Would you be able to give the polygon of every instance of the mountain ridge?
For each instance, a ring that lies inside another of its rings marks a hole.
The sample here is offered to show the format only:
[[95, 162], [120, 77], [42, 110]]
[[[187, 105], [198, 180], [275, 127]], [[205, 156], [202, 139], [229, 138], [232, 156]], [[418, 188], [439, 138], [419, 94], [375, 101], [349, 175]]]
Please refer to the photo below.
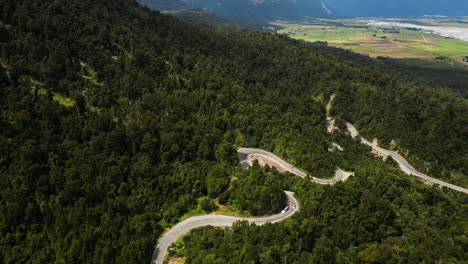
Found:
[[280, 20], [299, 20], [308, 19], [314, 17], [329, 17], [334, 14], [331, 9], [321, 0], [245, 0], [179, 0], [175, 1], [159, 0], [138, 0], [143, 4], [147, 5], [152, 8], [159, 9], [184, 8], [197, 8], [213, 12], [221, 16], [265, 21]]

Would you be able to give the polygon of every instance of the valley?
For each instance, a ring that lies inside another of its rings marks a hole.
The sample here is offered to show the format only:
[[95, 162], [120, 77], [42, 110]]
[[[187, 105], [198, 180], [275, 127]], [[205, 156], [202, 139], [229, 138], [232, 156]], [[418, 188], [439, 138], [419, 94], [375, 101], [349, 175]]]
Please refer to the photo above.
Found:
[[402, 23], [391, 20], [363, 19], [354, 19], [337, 20], [319, 19], [308, 23], [282, 22], [275, 22], [274, 25], [283, 26], [283, 30], [277, 32], [281, 34], [287, 34], [293, 38], [313, 42], [325, 42], [329, 45], [350, 50], [373, 57], [410, 58], [435, 58], [439, 56], [446, 56], [455, 59], [463, 58], [468, 55], [468, 42], [464, 41], [468, 38], [468, 29], [464, 23], [466, 20], [460, 19], [458, 23], [453, 22], [449, 23], [445, 23], [434, 21], [431, 23], [427, 20], [414, 20], [412, 25], [411, 20], [407, 19]]

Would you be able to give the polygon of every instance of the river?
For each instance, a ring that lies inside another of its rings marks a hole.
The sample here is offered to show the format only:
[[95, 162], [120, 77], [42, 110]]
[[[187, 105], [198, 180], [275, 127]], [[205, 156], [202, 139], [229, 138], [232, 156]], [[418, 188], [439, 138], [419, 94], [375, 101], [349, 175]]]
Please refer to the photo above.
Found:
[[368, 22], [368, 26], [369, 25], [377, 27], [391, 27], [412, 28], [421, 29], [431, 31], [439, 35], [443, 36], [457, 39], [465, 41], [468, 41], [468, 28], [457, 27], [435, 26], [426, 26], [418, 25], [407, 23], [392, 22], [372, 21], [372, 20]]

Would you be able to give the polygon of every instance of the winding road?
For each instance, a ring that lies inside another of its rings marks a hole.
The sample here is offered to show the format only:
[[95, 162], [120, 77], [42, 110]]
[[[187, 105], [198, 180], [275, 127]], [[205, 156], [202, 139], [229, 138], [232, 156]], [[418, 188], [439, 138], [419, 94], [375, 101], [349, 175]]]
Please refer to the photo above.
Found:
[[[260, 149], [250, 148], [239, 148], [238, 151], [238, 157], [240, 162], [240, 166], [243, 170], [247, 169], [252, 165], [254, 160], [258, 160], [261, 166], [265, 164], [276, 167], [278, 171], [283, 172], [287, 171], [303, 178], [308, 175], [274, 154]], [[312, 177], [311, 181], [321, 184], [334, 184], [340, 181], [344, 181], [354, 174], [349, 172], [344, 171], [337, 167], [335, 169], [335, 178], [329, 180], [325, 180], [319, 179]]]
[[[173, 243], [192, 229], [208, 225], [222, 227], [230, 226], [237, 221], [243, 220], [260, 225], [267, 223], [275, 223], [291, 216], [299, 210], [299, 203], [294, 197], [292, 192], [285, 191], [288, 199], [288, 205], [289, 209], [286, 212], [266, 217], [252, 218], [240, 218], [236, 217], [212, 214], [208, 215], [191, 217], [175, 225], [160, 238], [153, 254], [151, 264], [163, 264], [169, 247]], [[281, 172], [289, 172], [303, 178], [308, 175], [274, 154], [260, 149], [250, 148], [241, 148], [237, 150], [240, 168], [245, 170], [252, 166], [254, 159], [263, 163], [260, 165], [267, 165], [275, 167]], [[335, 178], [330, 180], [324, 180], [313, 177], [311, 181], [321, 184], [329, 185], [348, 179], [352, 174], [335, 167]]]
[[[230, 226], [237, 221], [243, 220], [260, 225], [267, 223], [275, 223], [291, 216], [299, 210], [299, 203], [294, 197], [292, 192], [285, 191], [287, 196], [289, 209], [285, 212], [267, 217], [251, 218], [240, 218], [236, 217], [212, 214], [208, 215], [191, 217], [175, 225], [160, 238], [153, 254], [152, 260], [151, 264], [163, 264], [169, 247], [171, 244], [194, 228], [210, 225], [220, 227]], [[241, 148], [237, 150], [238, 154], [240, 168], [244, 171], [253, 165], [254, 160], [258, 161], [260, 165], [268, 165], [275, 168], [280, 172], [289, 172], [303, 178], [307, 177], [307, 174], [270, 152], [259, 149], [251, 148]], [[402, 171], [409, 175], [413, 175], [435, 184], [468, 194], [468, 189], [458, 186], [433, 178], [418, 171], [413, 167], [398, 153], [380, 147], [370, 142], [361, 136], [360, 138], [361, 143], [368, 145], [378, 152], [391, 157], [398, 163]], [[335, 170], [335, 178], [330, 180], [324, 180], [313, 177], [310, 180], [316, 183], [328, 185], [347, 180], [353, 173], [344, 171], [336, 167]], [[327, 117], [327, 130], [329, 133], [339, 129], [334, 126], [335, 120]], [[353, 138], [359, 136], [357, 129], [351, 124], [347, 122], [347, 129]]]
[[241, 218], [229, 216], [209, 214], [211, 215], [198, 216], [192, 217], [185, 220], [172, 227], [168, 232], [166, 232], [158, 242], [157, 246], [153, 254], [152, 264], [163, 264], [165, 256], [167, 253], [169, 246], [191, 230], [200, 227], [209, 225], [213, 226], [222, 227], [231, 226], [234, 222], [243, 220], [260, 225], [267, 223], [275, 223], [291, 216], [299, 210], [299, 203], [294, 197], [292, 192], [285, 191], [287, 196], [289, 209], [285, 212], [267, 217], [251, 218]]
[[[160, 238], [154, 251], [151, 264], [163, 264], [168, 250], [169, 246], [191, 230], [195, 228], [209, 225], [221, 227], [231, 226], [234, 222], [243, 220], [260, 225], [280, 221], [293, 215], [299, 210], [299, 204], [294, 197], [292, 192], [285, 191], [288, 201], [288, 211], [267, 217], [251, 218], [240, 218], [236, 217], [212, 214], [208, 215], [191, 217], [175, 225]], [[303, 178], [307, 177], [306, 173], [298, 169], [273, 153], [259, 149], [251, 148], [240, 148], [237, 150], [239, 162], [239, 166], [243, 170], [250, 168], [255, 160], [262, 166], [267, 165], [274, 167], [280, 172], [289, 172]], [[401, 170], [406, 174], [416, 176], [426, 181], [458, 191], [468, 194], [468, 189], [445, 182], [431, 177], [418, 171], [413, 167], [398, 153], [380, 147], [370, 142], [361, 136], [360, 139], [361, 143], [369, 146], [379, 153], [392, 157], [399, 165]], [[318, 179], [312, 176], [311, 181], [320, 184], [330, 185], [348, 179], [354, 173], [346, 172], [335, 166], [335, 178], [330, 180]], [[327, 114], [326, 124], [328, 133], [332, 133], [335, 130], [340, 130], [335, 125], [335, 121]], [[351, 123], [346, 123], [347, 129], [352, 137], [356, 138], [359, 134], [356, 128]], [[327, 113], [331, 107], [331, 104], [335, 96], [333, 94], [327, 107]], [[344, 150], [338, 145], [333, 142], [332, 147]]]
[[[406, 159], [396, 152], [385, 149], [373, 144], [364, 138], [360, 136], [361, 143], [362, 143], [371, 147], [376, 151], [383, 154], [391, 157], [398, 163], [400, 168], [404, 173], [418, 177], [423, 179], [429, 182], [455, 190], [461, 192], [468, 194], [468, 189], [448, 183], [431, 177], [418, 171], [407, 162]], [[353, 138], [359, 136], [357, 129], [351, 124], [347, 122], [347, 128]]]

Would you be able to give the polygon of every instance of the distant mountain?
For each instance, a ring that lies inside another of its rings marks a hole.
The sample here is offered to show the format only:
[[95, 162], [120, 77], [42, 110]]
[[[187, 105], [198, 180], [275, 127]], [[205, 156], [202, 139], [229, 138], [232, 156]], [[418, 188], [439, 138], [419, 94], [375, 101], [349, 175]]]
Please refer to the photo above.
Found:
[[177, 0], [173, 1], [165, 0], [138, 0], [142, 3], [156, 9], [191, 8], [197, 8], [213, 12], [219, 15], [229, 17], [266, 21], [279, 20], [299, 20], [314, 17], [327, 17], [333, 14], [333, 10], [320, 0]]
[[468, 1], [464, 0], [382, 0], [322, 0], [335, 11], [341, 15], [363, 17], [405, 17], [429, 15], [465, 16], [468, 16]]
[[154, 9], [161, 10], [172, 10], [188, 8], [188, 7], [190, 7], [180, 0], [136, 0], [141, 4], [146, 5]]
[[200, 9], [178, 9], [172, 10], [160, 11], [163, 13], [172, 15], [182, 20], [196, 22], [214, 27], [221, 28], [226, 28], [238, 30], [245, 29], [253, 31], [270, 32], [275, 32], [279, 27], [273, 25], [266, 22], [239, 19], [231, 18], [227, 18], [219, 16], [209, 11], [205, 11]]

